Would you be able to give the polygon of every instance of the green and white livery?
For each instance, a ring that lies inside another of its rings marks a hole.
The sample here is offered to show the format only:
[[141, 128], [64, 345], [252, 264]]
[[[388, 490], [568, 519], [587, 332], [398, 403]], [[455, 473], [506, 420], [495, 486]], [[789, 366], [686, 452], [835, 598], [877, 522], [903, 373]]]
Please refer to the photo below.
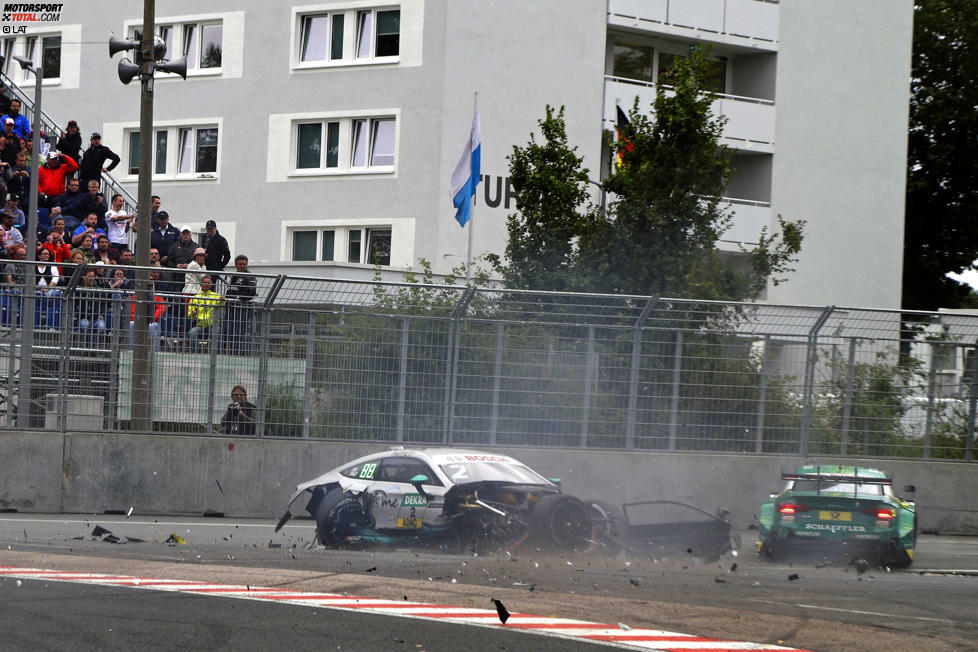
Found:
[[792, 473], [781, 474], [785, 485], [782, 490], [760, 506], [758, 551], [770, 557], [781, 556], [792, 542], [809, 541], [843, 541], [875, 547], [882, 562], [896, 566], [908, 566], [912, 563], [916, 539], [916, 507], [913, 502], [899, 497], [893, 493], [892, 478], [884, 472], [873, 468], [837, 465], [804, 465]]

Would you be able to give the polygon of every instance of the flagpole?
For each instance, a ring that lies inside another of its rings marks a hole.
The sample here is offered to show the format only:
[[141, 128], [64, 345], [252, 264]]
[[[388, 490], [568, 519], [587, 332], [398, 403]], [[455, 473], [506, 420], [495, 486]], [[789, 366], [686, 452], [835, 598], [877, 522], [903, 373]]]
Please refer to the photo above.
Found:
[[[468, 240], [466, 264], [466, 275], [467, 283], [471, 281], [472, 275], [471, 265], [472, 257], [473, 231], [474, 216], [477, 192], [473, 194], [472, 202], [474, 203], [470, 207], [470, 216], [467, 224], [468, 228]], [[473, 115], [477, 114], [478, 110], [478, 92], [474, 92], [474, 110]], [[476, 183], [476, 188], [479, 186]]]

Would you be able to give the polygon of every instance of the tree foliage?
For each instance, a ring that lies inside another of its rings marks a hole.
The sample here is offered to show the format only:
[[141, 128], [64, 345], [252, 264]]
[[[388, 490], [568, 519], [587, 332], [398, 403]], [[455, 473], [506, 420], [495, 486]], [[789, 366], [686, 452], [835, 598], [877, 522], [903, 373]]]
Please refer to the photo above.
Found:
[[978, 150], [975, 145], [978, 134], [978, 20], [978, 0], [929, 0], [917, 3], [915, 11], [910, 111], [910, 122], [902, 303], [906, 309], [930, 309], [975, 305], [973, 294], [968, 286], [945, 276], [949, 272], [961, 272], [972, 267], [978, 255]]
[[780, 282], [800, 250], [804, 222], [782, 222], [776, 235], [763, 231], [758, 245], [737, 263], [717, 249], [717, 241], [729, 226], [731, 217], [721, 200], [731, 173], [729, 152], [719, 144], [725, 120], [712, 114], [713, 97], [703, 91], [707, 72], [705, 53], [697, 51], [670, 70], [671, 88], [658, 87], [650, 116], [641, 111], [636, 98], [621, 139], [612, 145], [621, 163], [603, 187], [612, 199], [606, 212], [585, 204], [588, 172], [566, 138], [563, 109], [556, 113], [548, 105], [545, 119], [539, 122], [544, 142], [539, 144], [532, 135], [526, 147], [515, 147], [509, 164], [517, 195], [517, 214], [510, 216], [506, 263], [494, 261], [509, 287], [540, 290], [564, 290], [726, 300], [756, 299], [769, 281]]
[[516, 200], [517, 213], [510, 215], [507, 220], [508, 235], [506, 257], [511, 263], [505, 267], [500, 266], [498, 257], [490, 256], [509, 287], [549, 290], [568, 290], [574, 287], [570, 275], [575, 266], [574, 242], [585, 227], [587, 216], [580, 208], [587, 200], [588, 170], [582, 166], [583, 160], [567, 142], [563, 107], [557, 110], [547, 104], [545, 118], [538, 122], [544, 142], [538, 143], [532, 133], [526, 147], [514, 146], [510, 161], [510, 176], [517, 191]]

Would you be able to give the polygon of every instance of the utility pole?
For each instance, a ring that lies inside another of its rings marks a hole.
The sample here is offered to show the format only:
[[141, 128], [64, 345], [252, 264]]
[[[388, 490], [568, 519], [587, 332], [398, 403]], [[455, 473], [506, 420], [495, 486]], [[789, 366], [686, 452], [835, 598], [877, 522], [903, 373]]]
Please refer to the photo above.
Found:
[[[25, 226], [26, 234], [27, 264], [24, 273], [24, 286], [22, 291], [20, 377], [17, 406], [17, 427], [22, 428], [29, 428], [31, 424], [33, 334], [34, 330], [36, 271], [36, 254], [39, 170], [37, 153], [41, 150], [42, 104], [42, 90], [43, 74], [42, 63], [35, 66], [32, 61], [19, 56], [14, 56], [22, 69], [33, 73], [35, 77], [32, 144], [30, 165], [32, 170], [29, 189], [29, 208]], [[11, 319], [12, 323], [16, 322], [15, 314]]]
[[131, 431], [147, 432], [152, 431], [152, 414], [153, 348], [150, 340], [149, 325], [153, 315], [149, 274], [149, 254], [152, 229], [151, 218], [154, 78], [156, 70], [179, 74], [186, 79], [186, 60], [163, 61], [167, 47], [155, 34], [155, 0], [144, 0], [142, 32], [132, 41], [109, 39], [109, 57], [120, 51], [134, 49], [136, 62], [121, 59], [118, 68], [119, 80], [128, 85], [137, 75], [141, 81], [139, 141], [139, 164], [136, 230], [134, 259], [137, 266], [136, 272], [134, 341], [131, 376]]

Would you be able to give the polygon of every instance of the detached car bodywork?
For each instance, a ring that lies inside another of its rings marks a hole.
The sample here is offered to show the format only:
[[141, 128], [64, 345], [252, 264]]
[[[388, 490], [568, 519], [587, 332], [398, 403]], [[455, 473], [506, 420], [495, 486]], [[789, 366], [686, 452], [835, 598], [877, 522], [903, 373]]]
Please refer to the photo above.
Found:
[[790, 543], [804, 540], [825, 541], [840, 541], [874, 547], [883, 561], [891, 565], [907, 566], [912, 563], [916, 539], [916, 508], [913, 502], [894, 496], [891, 477], [878, 469], [850, 466], [804, 465], [792, 473], [781, 474], [786, 484], [782, 491], [760, 506], [758, 551], [771, 557], [782, 555]]
[[276, 532], [292, 517], [291, 507], [304, 496], [306, 512], [315, 520], [317, 540], [326, 546], [345, 546], [433, 544], [448, 548], [512, 549], [527, 541], [538, 547], [581, 550], [603, 547], [614, 552], [623, 548], [649, 553], [679, 549], [709, 556], [731, 549], [730, 524], [726, 519], [678, 502], [648, 501], [624, 505], [621, 509], [595, 501], [585, 502], [561, 492], [560, 480], [547, 479], [512, 457], [473, 450], [435, 448], [422, 450], [399, 449], [363, 456], [297, 486], [289, 501], [289, 508], [279, 521]]

